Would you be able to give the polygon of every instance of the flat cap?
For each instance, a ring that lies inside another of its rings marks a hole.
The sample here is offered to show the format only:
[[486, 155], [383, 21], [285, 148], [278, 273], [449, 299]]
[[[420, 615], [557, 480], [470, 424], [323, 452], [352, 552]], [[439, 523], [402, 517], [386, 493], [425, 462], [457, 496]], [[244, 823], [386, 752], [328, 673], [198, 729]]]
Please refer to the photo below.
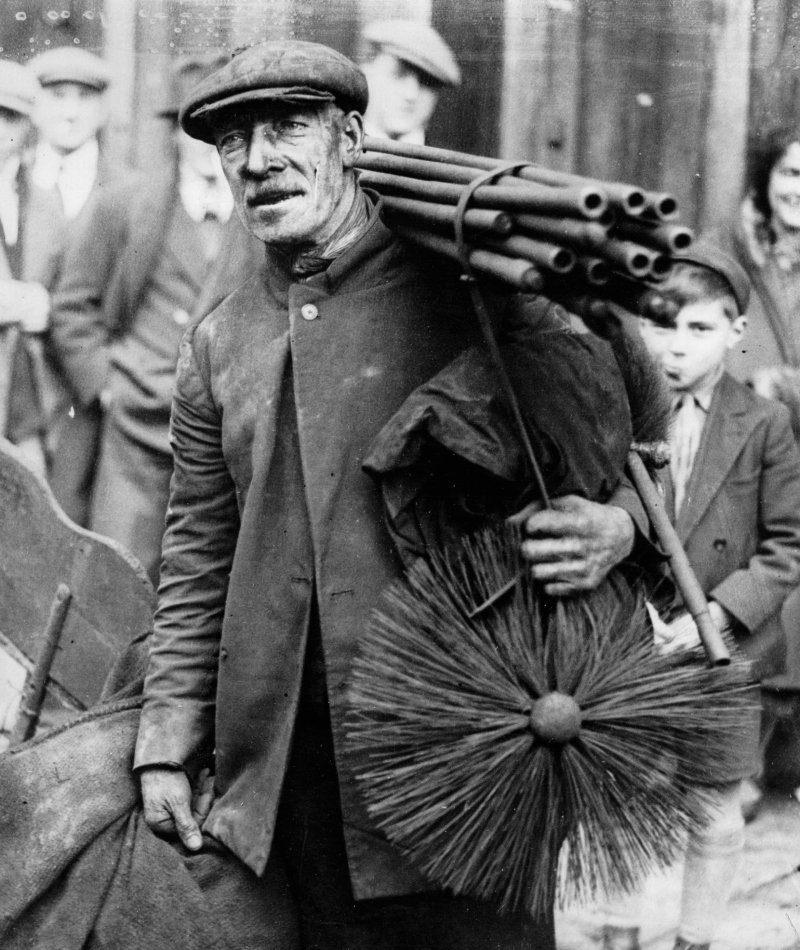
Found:
[[728, 283], [740, 314], [746, 313], [749, 304], [751, 289], [750, 279], [745, 271], [736, 260], [717, 246], [706, 240], [699, 240], [691, 245], [685, 253], [674, 255], [673, 260], [677, 263], [684, 263], [691, 264], [705, 268], [721, 276]]
[[84, 49], [71, 46], [63, 46], [47, 50], [31, 58], [28, 63], [29, 68], [36, 74], [40, 84], [44, 87], [63, 82], [76, 83], [100, 91], [105, 90], [111, 81], [111, 70], [104, 60]]
[[215, 113], [233, 106], [262, 101], [311, 102], [336, 102], [345, 112], [365, 110], [368, 99], [366, 78], [356, 64], [331, 48], [311, 42], [280, 40], [257, 44], [234, 56], [228, 64], [202, 81], [185, 100], [180, 111], [179, 120], [183, 128], [190, 136], [209, 142], [215, 141], [208, 121]]
[[27, 67], [11, 60], [0, 59], [0, 106], [26, 116], [30, 115], [33, 109], [36, 98], [40, 91], [40, 86], [35, 74]]
[[461, 72], [453, 52], [438, 33], [424, 22], [398, 19], [369, 22], [362, 30], [362, 38], [401, 60], [410, 64], [443, 85], [456, 86], [461, 83]]

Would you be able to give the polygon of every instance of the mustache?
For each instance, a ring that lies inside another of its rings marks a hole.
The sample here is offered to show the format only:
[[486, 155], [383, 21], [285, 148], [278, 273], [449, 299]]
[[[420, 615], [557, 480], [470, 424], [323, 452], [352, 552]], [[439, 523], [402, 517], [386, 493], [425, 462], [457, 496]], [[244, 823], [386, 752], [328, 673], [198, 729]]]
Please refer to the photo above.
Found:
[[256, 186], [247, 188], [245, 197], [248, 205], [255, 205], [269, 203], [274, 203], [294, 196], [303, 194], [304, 190], [298, 186], [286, 185], [279, 185], [276, 183], [261, 183]]

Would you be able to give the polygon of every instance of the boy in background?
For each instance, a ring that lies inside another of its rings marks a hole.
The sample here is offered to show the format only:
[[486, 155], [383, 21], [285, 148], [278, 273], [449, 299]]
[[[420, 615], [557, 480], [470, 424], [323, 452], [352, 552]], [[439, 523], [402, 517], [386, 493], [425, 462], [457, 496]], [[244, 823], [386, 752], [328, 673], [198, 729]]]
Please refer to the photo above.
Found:
[[[647, 348], [662, 368], [674, 398], [670, 469], [665, 488], [677, 532], [709, 601], [711, 614], [720, 629], [731, 633], [740, 648], [751, 658], [760, 680], [783, 670], [787, 641], [780, 615], [781, 606], [800, 580], [800, 456], [785, 406], [760, 397], [725, 372], [725, 356], [743, 341], [750, 290], [747, 275], [733, 259], [711, 245], [699, 243], [680, 259], [660, 290], [680, 308], [673, 323], [665, 326], [643, 318], [638, 323]], [[708, 775], [714, 798], [709, 826], [689, 840], [684, 875], [681, 917], [674, 950], [707, 950], [724, 915], [745, 840], [740, 794], [743, 780], [760, 767], [743, 751], [740, 775]], [[603, 935], [605, 950], [635, 950], [639, 947], [634, 898], [618, 909]], [[668, 625], [656, 624], [656, 644], [667, 651], [698, 642], [695, 624], [686, 613]], [[775, 723], [762, 721], [760, 748], [762, 752]]]

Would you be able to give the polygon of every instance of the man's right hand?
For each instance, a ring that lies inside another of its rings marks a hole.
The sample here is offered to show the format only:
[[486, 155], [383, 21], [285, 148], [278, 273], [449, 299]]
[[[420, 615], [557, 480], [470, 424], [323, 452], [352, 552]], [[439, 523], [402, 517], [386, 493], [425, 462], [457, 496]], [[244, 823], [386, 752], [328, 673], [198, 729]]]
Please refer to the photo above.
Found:
[[200, 828], [192, 813], [192, 791], [189, 780], [185, 773], [179, 769], [156, 767], [144, 768], [140, 773], [140, 779], [145, 821], [154, 833], [163, 836], [177, 835], [188, 850], [197, 851], [202, 847], [202, 837]]

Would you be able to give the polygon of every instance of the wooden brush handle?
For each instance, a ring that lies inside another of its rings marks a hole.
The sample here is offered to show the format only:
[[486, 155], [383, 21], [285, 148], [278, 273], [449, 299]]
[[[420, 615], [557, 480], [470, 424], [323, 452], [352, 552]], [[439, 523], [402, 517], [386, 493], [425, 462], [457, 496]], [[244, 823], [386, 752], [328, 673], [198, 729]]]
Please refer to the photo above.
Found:
[[660, 542], [669, 559], [675, 581], [687, 608], [695, 622], [709, 661], [714, 667], [730, 664], [730, 655], [721, 635], [709, 612], [708, 603], [675, 530], [668, 517], [661, 497], [655, 487], [642, 460], [636, 451], [630, 451], [628, 458], [628, 464], [634, 483]]

